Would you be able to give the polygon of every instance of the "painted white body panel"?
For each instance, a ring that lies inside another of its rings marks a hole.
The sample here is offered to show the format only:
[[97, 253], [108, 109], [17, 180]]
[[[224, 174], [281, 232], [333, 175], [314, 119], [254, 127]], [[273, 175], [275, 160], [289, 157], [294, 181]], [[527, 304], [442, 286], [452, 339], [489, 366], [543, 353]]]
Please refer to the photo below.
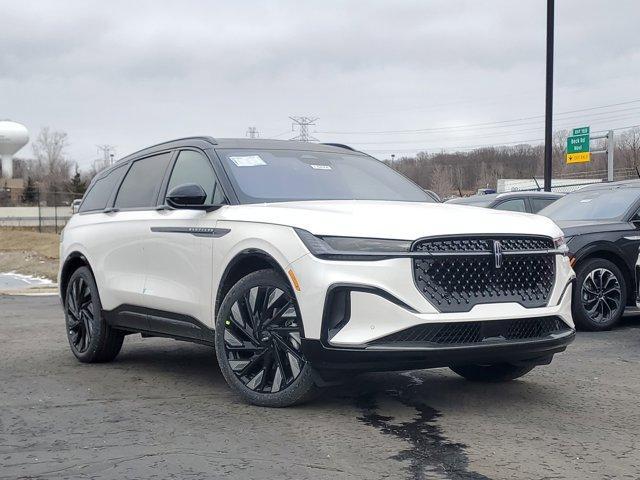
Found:
[[[573, 326], [570, 310], [570, 287], [564, 291], [574, 274], [566, 258], [558, 254], [556, 281], [548, 306], [529, 310], [516, 303], [478, 305], [469, 312], [441, 314], [427, 301], [414, 284], [411, 260], [406, 258], [372, 261], [327, 261], [313, 256], [298, 237], [293, 227], [307, 230], [314, 234], [413, 240], [431, 236], [466, 234], [525, 234], [558, 237], [563, 234], [552, 221], [541, 216], [446, 204], [369, 201], [309, 201], [248, 205], [225, 206], [211, 213], [191, 210], [156, 211], [152, 210], [74, 215], [65, 229], [61, 252], [62, 261], [73, 252], [83, 253], [92, 266], [104, 309], [110, 310], [124, 304], [132, 304], [191, 316], [213, 328], [215, 300], [225, 268], [241, 252], [258, 250], [270, 256], [286, 272], [292, 268], [300, 282], [300, 291], [295, 292], [303, 321], [305, 337], [319, 339], [326, 292], [335, 283], [347, 283], [378, 288], [394, 296], [418, 312], [413, 313], [377, 295], [357, 292], [352, 293], [352, 313], [350, 322], [330, 341], [336, 345], [358, 345], [408, 327], [427, 322], [482, 320], [558, 315], [569, 325]], [[230, 230], [225, 235], [215, 238], [176, 233], [152, 232], [151, 227], [204, 227]]]

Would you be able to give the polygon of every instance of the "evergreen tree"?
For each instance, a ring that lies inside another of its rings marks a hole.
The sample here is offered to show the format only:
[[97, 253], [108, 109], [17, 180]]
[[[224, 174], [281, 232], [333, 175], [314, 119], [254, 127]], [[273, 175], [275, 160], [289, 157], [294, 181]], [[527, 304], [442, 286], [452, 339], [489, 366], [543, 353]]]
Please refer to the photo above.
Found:
[[77, 166], [77, 164], [75, 168], [75, 173], [71, 179], [68, 183], [67, 190], [79, 198], [83, 195], [87, 187], [86, 182], [82, 178]]
[[27, 204], [32, 204], [37, 202], [38, 192], [34, 181], [30, 175], [27, 179], [27, 183], [23, 191], [22, 197], [22, 201]]

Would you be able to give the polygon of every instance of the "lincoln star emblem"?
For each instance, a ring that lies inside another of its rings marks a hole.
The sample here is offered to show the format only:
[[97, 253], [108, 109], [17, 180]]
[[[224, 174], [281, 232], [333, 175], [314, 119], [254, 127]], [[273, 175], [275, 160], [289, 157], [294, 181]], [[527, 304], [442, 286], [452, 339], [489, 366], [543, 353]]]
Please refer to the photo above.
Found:
[[503, 259], [502, 246], [500, 242], [501, 241], [495, 240], [493, 242], [494, 262], [495, 268], [501, 268], [503, 264]]

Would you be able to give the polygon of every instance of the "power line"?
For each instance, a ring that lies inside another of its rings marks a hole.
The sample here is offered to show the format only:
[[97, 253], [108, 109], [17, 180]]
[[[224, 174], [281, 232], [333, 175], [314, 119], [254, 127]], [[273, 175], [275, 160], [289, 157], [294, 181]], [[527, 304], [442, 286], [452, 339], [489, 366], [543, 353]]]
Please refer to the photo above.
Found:
[[[636, 112], [629, 114], [600, 118], [585, 117], [581, 116], [577, 117], [568, 117], [558, 124], [554, 124], [555, 131], [575, 126], [575, 121], [565, 122], [573, 118], [577, 118], [581, 120], [581, 124], [598, 123], [625, 120], [635, 120], [640, 112]], [[465, 135], [465, 139], [474, 138], [484, 138], [512, 136], [517, 134], [539, 132], [541, 127], [536, 128], [527, 128], [518, 130], [495, 132], [485, 132], [480, 135], [470, 136]], [[353, 141], [348, 143], [359, 145], [384, 145], [421, 143], [425, 141], [424, 139], [414, 139], [412, 140], [391, 140], [368, 142], [361, 142]], [[541, 123], [539, 122], [529, 124], [513, 125], [516, 127], [524, 127], [528, 125], [533, 125]], [[602, 112], [608, 114], [609, 112]]]
[[[544, 115], [536, 115], [534, 116], [524, 117], [506, 120], [479, 123], [475, 124], [466, 124], [443, 127], [435, 127], [416, 129], [378, 131], [318, 131], [317, 133], [340, 135], [342, 134], [361, 135], [375, 135], [394, 134], [417, 133], [432, 131], [444, 131], [456, 129], [461, 129], [475, 127], [479, 127], [491, 125], [499, 125], [538, 119], [544, 119]], [[556, 113], [553, 118], [564, 115], [595, 110], [636, 103], [640, 103], [640, 99], [627, 101], [593, 107], [565, 111]]]
[[308, 127], [313, 126], [318, 119], [317, 117], [313, 118], [308, 117], [304, 116], [298, 116], [294, 117], [289, 117], [293, 122], [292, 127], [292, 131], [294, 131], [296, 124], [299, 129], [299, 134], [290, 140], [296, 140], [306, 142], [314, 141], [318, 141], [317, 139], [309, 134]]
[[[393, 152], [410, 153], [424, 151], [460, 151], [477, 149], [482, 148], [498, 148], [508, 146], [526, 144], [530, 142], [542, 142], [544, 138], [538, 138], [534, 139], [526, 139], [509, 142], [504, 142], [489, 144], [485, 144], [462, 146], [434, 147], [419, 147], [411, 149], [362, 149], [367, 152], [373, 152], [384, 153]], [[606, 132], [610, 130], [616, 131], [627, 130], [633, 128], [640, 128], [640, 123], [638, 124], [622, 126], [591, 132], [592, 134]], [[360, 144], [354, 143], [356, 145]]]

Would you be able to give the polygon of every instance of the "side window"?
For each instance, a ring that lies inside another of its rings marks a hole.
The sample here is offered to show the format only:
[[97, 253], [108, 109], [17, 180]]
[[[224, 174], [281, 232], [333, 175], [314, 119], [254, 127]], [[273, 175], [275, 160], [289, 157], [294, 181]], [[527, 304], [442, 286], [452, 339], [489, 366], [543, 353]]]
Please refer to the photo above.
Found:
[[135, 161], [132, 165], [124, 179], [117, 195], [114, 206], [117, 208], [142, 208], [155, 206], [157, 193], [167, 167], [171, 158], [171, 152], [148, 157]]
[[503, 202], [495, 207], [495, 209], [508, 211], [521, 212], [526, 212], [525, 202], [524, 199], [515, 199], [509, 200]]
[[219, 204], [224, 202], [224, 195], [217, 181], [212, 167], [209, 161], [203, 154], [190, 150], [185, 150], [180, 152], [172, 172], [167, 188], [167, 193], [177, 186], [189, 183], [194, 183], [202, 186], [207, 194], [205, 203], [210, 204]]
[[558, 199], [552, 198], [540, 198], [530, 197], [529, 201], [530, 200], [532, 208], [532, 213], [537, 213], [544, 208], [545, 208], [557, 200]]
[[80, 213], [84, 212], [97, 211], [105, 209], [114, 189], [119, 183], [126, 170], [124, 165], [110, 171], [107, 175], [96, 180], [87, 193], [80, 207], [79, 211]]

